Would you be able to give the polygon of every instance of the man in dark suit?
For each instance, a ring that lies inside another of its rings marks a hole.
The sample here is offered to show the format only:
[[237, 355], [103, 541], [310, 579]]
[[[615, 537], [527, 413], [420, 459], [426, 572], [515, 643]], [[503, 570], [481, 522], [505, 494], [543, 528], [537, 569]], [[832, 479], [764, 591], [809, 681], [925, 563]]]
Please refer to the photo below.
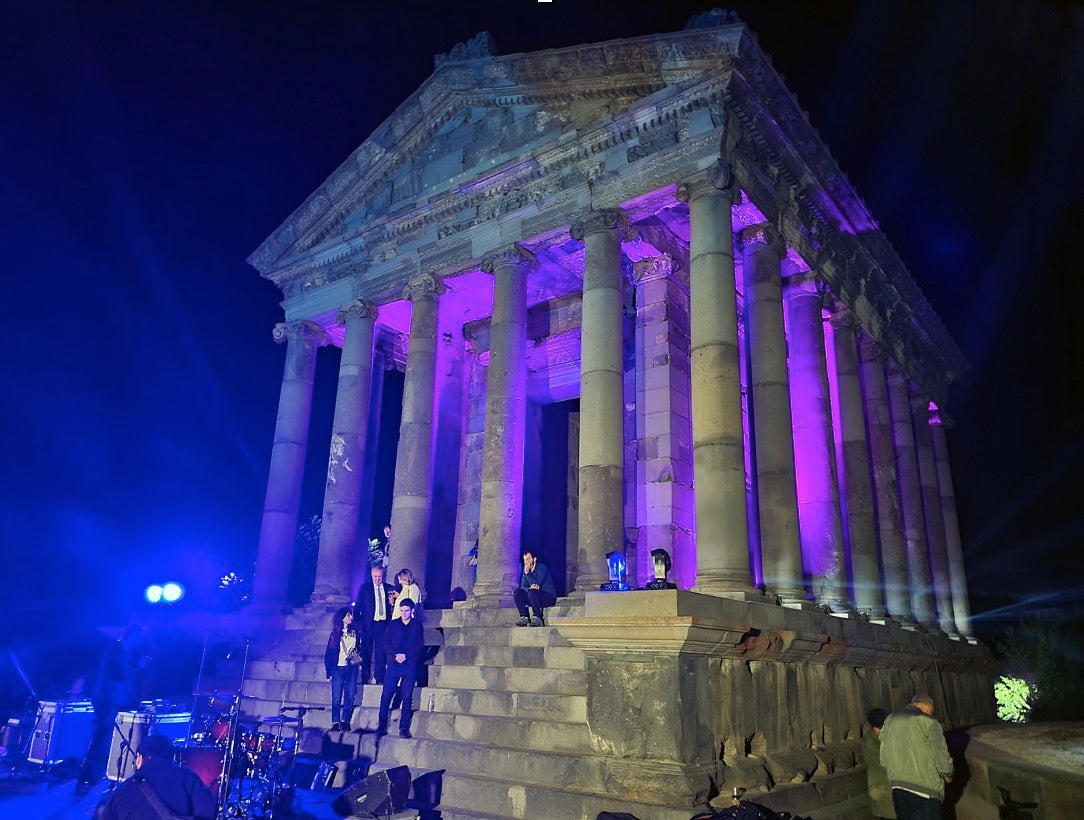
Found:
[[355, 628], [361, 631], [359, 651], [362, 657], [360, 680], [364, 683], [383, 682], [386, 667], [386, 659], [384, 647], [384, 635], [389, 620], [395, 617], [395, 592], [392, 586], [384, 582], [385, 569], [381, 565], [370, 568], [370, 579], [360, 587], [355, 603]]

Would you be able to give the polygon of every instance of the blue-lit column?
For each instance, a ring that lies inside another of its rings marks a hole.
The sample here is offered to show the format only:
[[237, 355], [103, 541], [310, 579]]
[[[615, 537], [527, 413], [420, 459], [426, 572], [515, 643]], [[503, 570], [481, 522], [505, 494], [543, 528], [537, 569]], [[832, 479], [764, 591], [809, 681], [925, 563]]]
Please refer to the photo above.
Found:
[[411, 322], [393, 493], [391, 518], [393, 562], [395, 568], [409, 567], [424, 592], [426, 580], [428, 532], [431, 514], [433, 466], [432, 462], [434, 398], [439, 297], [444, 290], [444, 285], [433, 276], [424, 275], [413, 280], [407, 286], [403, 295], [412, 302]]
[[940, 410], [932, 409], [930, 416], [930, 426], [937, 471], [939, 489], [946, 536], [946, 547], [951, 585], [952, 605], [957, 629], [960, 635], [973, 638], [968, 592], [949, 456], [946, 438], [944, 414]]
[[939, 629], [949, 635], [956, 636], [956, 630], [953, 610], [943, 515], [930, 427], [929, 399], [917, 385], [911, 384], [911, 406], [924, 515], [932, 582], [932, 589]]
[[842, 532], [824, 336], [823, 297], [815, 274], [789, 278], [784, 291], [789, 335], [791, 400], [803, 565], [811, 577], [816, 603], [828, 606], [834, 612], [846, 612], [852, 609], [848, 599], [845, 555]]
[[623, 281], [621, 243], [629, 234], [627, 215], [618, 208], [592, 212], [571, 224], [570, 235], [585, 245], [581, 335], [581, 374], [579, 458], [578, 561], [576, 592], [595, 590], [609, 578], [605, 555], [611, 551], [624, 549], [624, 470], [623, 423], [624, 413], [622, 356], [623, 344]]
[[928, 558], [923, 505], [909, 394], [908, 377], [899, 364], [891, 360], [886, 363], [888, 392], [897, 470], [899, 495], [909, 582], [911, 610], [918, 623], [929, 628], [937, 628], [931, 586], [931, 572]]
[[845, 526], [848, 534], [855, 607], [875, 621], [885, 617], [885, 601], [882, 587], [872, 482], [870, 470], [871, 457], [867, 439], [854, 324], [850, 312], [842, 306], [833, 312], [831, 323], [832, 347], [838, 404], [839, 429], [838, 434], [846, 512]]
[[690, 365], [696, 525], [697, 591], [732, 598], [760, 597], [751, 582], [746, 496], [745, 455], [742, 414], [735, 271], [731, 207], [741, 196], [727, 163], [718, 163], [707, 178], [680, 184], [677, 198], [688, 203], [690, 214]]
[[913, 624], [909, 591], [910, 586], [903, 534], [903, 527], [897, 491], [898, 482], [892, 426], [884, 368], [883, 349], [867, 334], [861, 331], [858, 338], [861, 383], [865, 410], [876, 511], [877, 531], [884, 582], [884, 597], [888, 616], [903, 624]]
[[766, 224], [742, 231], [743, 273], [749, 347], [749, 383], [753, 420], [763, 577], [767, 591], [786, 605], [802, 604], [805, 599], [799, 526], [787, 348], [782, 301], [781, 261], [785, 248], [776, 230]]
[[506, 251], [485, 259], [480, 267], [494, 277], [493, 311], [490, 326], [490, 352], [488, 368], [479, 524], [477, 575], [473, 590], [475, 598], [496, 601], [508, 599], [519, 578], [524, 469], [524, 443], [526, 416], [527, 277], [538, 265], [533, 255], [517, 244]]
[[373, 343], [376, 309], [361, 300], [353, 300], [340, 310], [338, 319], [345, 327], [340, 364], [324, 501], [320, 541], [313, 599], [340, 604], [353, 599], [353, 556], [358, 548], [358, 528], [361, 487], [364, 471], [370, 390], [372, 379]]
[[268, 483], [257, 553], [253, 583], [253, 609], [261, 611], [279, 610], [287, 606], [287, 591], [297, 527], [309, 427], [317, 350], [325, 341], [324, 330], [312, 322], [304, 320], [277, 324], [273, 332], [275, 342], [287, 344], [285, 365], [281, 388]]

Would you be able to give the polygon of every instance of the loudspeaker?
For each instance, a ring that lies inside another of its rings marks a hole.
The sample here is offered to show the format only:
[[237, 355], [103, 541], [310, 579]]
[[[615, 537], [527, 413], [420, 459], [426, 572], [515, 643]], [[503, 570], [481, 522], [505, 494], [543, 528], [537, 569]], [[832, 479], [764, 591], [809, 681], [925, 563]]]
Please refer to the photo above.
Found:
[[390, 814], [402, 810], [410, 791], [411, 777], [407, 766], [399, 766], [391, 769], [377, 772], [352, 785], [334, 799], [331, 807], [342, 817], [378, 818], [381, 814]]

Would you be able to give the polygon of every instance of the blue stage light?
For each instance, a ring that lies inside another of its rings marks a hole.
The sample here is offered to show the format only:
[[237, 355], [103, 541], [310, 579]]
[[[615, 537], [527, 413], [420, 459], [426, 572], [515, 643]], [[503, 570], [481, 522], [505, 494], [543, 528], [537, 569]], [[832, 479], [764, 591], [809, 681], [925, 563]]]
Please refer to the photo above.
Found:
[[144, 594], [145, 599], [152, 604], [156, 604], [160, 603], [163, 597], [163, 587], [157, 584], [153, 584], [146, 587]]

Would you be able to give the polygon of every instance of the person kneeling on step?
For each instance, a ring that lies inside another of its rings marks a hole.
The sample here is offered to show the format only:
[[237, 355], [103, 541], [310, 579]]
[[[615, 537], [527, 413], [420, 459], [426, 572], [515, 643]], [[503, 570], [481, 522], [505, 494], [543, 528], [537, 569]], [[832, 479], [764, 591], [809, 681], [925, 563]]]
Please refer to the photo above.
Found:
[[399, 618], [389, 623], [384, 638], [387, 666], [379, 708], [377, 735], [384, 736], [387, 730], [392, 699], [398, 692], [400, 701], [399, 737], [411, 738], [412, 705], [413, 691], [416, 683], [418, 666], [424, 647], [423, 629], [420, 621], [414, 618], [415, 605], [412, 599], [405, 598], [398, 602]]
[[526, 626], [539, 627], [544, 625], [544, 609], [556, 604], [556, 588], [551, 574], [546, 566], [542, 564], [531, 550], [525, 550], [522, 555], [523, 568], [519, 586], [513, 593], [513, 598], [520, 616], [516, 623], [517, 626]]

